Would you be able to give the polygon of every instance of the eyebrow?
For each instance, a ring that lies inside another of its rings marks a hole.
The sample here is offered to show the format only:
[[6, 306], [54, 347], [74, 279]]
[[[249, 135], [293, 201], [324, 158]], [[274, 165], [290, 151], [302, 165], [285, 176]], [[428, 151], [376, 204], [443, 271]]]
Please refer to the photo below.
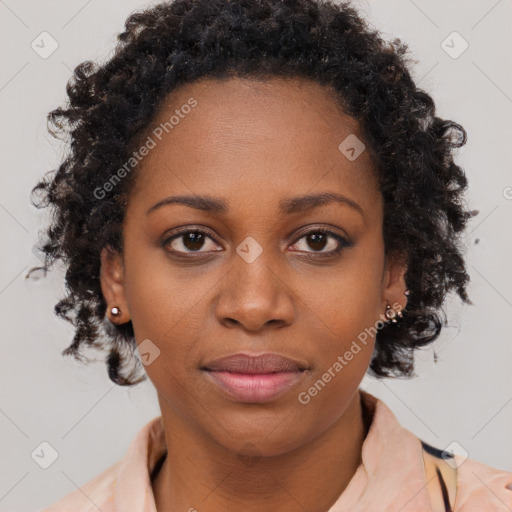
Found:
[[[336, 193], [325, 192], [325, 193], [312, 194], [301, 196], [286, 198], [279, 202], [279, 213], [290, 215], [294, 213], [308, 211], [320, 206], [329, 204], [335, 202], [346, 205], [357, 211], [365, 218], [365, 213], [361, 206], [353, 200], [343, 195]], [[208, 212], [220, 214], [228, 212], [229, 208], [228, 204], [225, 200], [208, 196], [188, 195], [167, 197], [150, 207], [146, 214], [147, 215], [162, 207], [172, 204], [181, 204], [196, 209]]]

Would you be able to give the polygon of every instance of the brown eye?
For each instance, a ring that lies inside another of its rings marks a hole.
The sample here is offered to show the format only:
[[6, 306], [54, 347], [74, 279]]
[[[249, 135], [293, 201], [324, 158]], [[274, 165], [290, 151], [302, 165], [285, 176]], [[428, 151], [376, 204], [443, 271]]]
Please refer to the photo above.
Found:
[[204, 232], [197, 230], [188, 230], [176, 234], [164, 241], [164, 247], [170, 247], [172, 252], [182, 253], [199, 252], [208, 252], [216, 249], [216, 245], [213, 239]]
[[335, 233], [325, 230], [315, 230], [303, 235], [293, 246], [302, 252], [329, 254], [334, 254], [340, 252], [343, 248], [351, 245], [351, 243], [345, 238]]

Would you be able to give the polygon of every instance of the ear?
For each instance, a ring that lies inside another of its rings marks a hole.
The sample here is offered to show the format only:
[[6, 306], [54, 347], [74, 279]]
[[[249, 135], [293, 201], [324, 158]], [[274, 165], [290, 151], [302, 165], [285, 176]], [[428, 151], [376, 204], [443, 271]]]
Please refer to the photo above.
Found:
[[[101, 252], [101, 257], [100, 280], [102, 292], [107, 306], [107, 316], [114, 324], [122, 324], [130, 321], [130, 315], [127, 304], [124, 285], [124, 269], [122, 257], [118, 252], [109, 247], [104, 247]], [[117, 307], [121, 313], [117, 315], [113, 315], [111, 311], [112, 307]]]
[[383, 275], [382, 288], [382, 298], [383, 310], [388, 302], [394, 310], [400, 310], [405, 309], [407, 302], [405, 276], [407, 269], [407, 255], [403, 253], [386, 255]]

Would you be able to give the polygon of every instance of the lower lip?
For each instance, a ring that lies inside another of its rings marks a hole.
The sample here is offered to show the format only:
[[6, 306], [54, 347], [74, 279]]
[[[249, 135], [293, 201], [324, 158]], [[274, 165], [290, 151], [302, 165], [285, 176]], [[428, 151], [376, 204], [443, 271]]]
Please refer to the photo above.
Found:
[[303, 372], [299, 371], [292, 371], [272, 373], [260, 374], [235, 373], [222, 371], [206, 371], [211, 378], [229, 398], [245, 402], [265, 402], [270, 401], [282, 395], [297, 383], [300, 379]]

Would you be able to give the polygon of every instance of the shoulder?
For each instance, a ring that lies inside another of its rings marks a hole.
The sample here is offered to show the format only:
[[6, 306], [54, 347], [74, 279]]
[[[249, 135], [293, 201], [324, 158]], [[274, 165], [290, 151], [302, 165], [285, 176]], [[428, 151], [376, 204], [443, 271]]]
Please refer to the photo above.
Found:
[[[437, 507], [432, 510], [453, 510], [453, 512], [512, 512], [512, 472], [492, 467], [470, 458], [434, 447], [430, 445], [400, 424], [391, 410], [383, 401], [361, 389], [362, 405], [368, 408], [372, 417], [372, 424], [362, 449], [363, 462], [373, 477], [379, 476], [384, 481], [390, 481], [389, 486], [397, 485], [399, 464], [408, 469], [403, 485], [405, 488], [413, 479], [414, 474], [422, 489], [417, 493], [416, 500], [424, 495], [423, 500], [432, 504], [432, 497], [440, 496], [441, 505], [448, 499], [453, 508]], [[392, 481], [384, 471], [378, 472], [380, 461], [390, 459], [392, 468]], [[435, 459], [434, 472], [428, 471], [431, 458]], [[441, 476], [437, 473], [436, 469], [440, 470]]]
[[98, 512], [98, 508], [103, 512], [114, 512], [115, 488], [119, 468], [121, 461], [118, 461], [84, 485], [78, 488], [62, 498], [58, 501], [39, 511], [40, 512], [69, 512], [71, 509], [74, 512]]
[[84, 485], [78, 487], [60, 500], [37, 512], [99, 512], [114, 512], [120, 510], [128, 510], [135, 512], [146, 510], [153, 505], [153, 496], [150, 478], [151, 472], [166, 449], [163, 422], [161, 416], [153, 419], [139, 430], [122, 459], [113, 464]]
[[454, 455], [455, 460], [457, 467], [457, 491], [454, 512], [480, 512], [485, 510], [487, 512], [504, 512], [512, 510], [512, 472], [492, 467], [461, 455]]

